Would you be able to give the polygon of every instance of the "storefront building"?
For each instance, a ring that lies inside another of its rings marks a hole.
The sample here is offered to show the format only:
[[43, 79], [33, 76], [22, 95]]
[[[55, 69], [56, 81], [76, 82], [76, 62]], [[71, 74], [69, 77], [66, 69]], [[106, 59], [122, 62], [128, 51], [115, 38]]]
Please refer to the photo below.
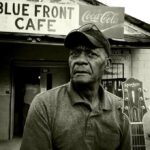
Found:
[[[36, 5], [36, 11], [27, 5], [34, 2], [27, 1], [29, 2], [20, 4], [16, 3], [0, 3], [1, 7], [5, 8], [0, 15], [9, 16], [17, 16], [15, 19], [15, 24], [17, 32], [10, 32], [15, 30], [14, 29], [10, 21], [6, 22], [8, 27], [0, 27], [5, 29], [0, 34], [0, 87], [0, 140], [6, 140], [10, 139], [14, 136], [22, 135], [24, 124], [24, 105], [25, 101], [32, 102], [29, 100], [33, 98], [35, 94], [39, 93], [65, 83], [69, 81], [68, 56], [69, 52], [64, 47], [65, 32], [70, 30], [67, 25], [74, 27], [78, 27], [78, 23], [72, 22], [70, 20], [80, 16], [73, 13], [73, 9], [78, 12], [78, 4], [59, 4], [54, 4], [51, 11], [48, 3], [40, 4], [42, 3]], [[112, 63], [110, 68], [105, 73], [103, 77], [102, 83], [104, 87], [111, 92], [121, 97], [122, 97], [121, 83], [131, 77], [137, 78], [143, 82], [144, 88], [150, 91], [149, 79], [150, 73], [149, 69], [150, 65], [150, 41], [149, 39], [150, 33], [131, 25], [127, 19], [124, 26], [119, 26], [120, 30], [116, 29], [110, 35], [121, 36], [120, 29], [124, 28], [125, 32], [125, 36], [118, 40], [117, 37], [111, 37], [110, 41], [112, 49]], [[83, 13], [87, 8], [92, 9], [91, 1], [81, 2], [80, 3]], [[58, 17], [67, 20], [66, 22], [56, 22], [55, 28], [53, 28], [54, 18]], [[150, 92], [145, 93], [148, 104], [150, 97]], [[27, 11], [29, 7], [29, 13], [33, 11], [35, 16], [30, 18], [28, 11]], [[46, 34], [48, 29], [55, 34]], [[123, 10], [115, 9], [119, 12]], [[38, 18], [35, 22], [34, 17]], [[125, 22], [121, 18], [121, 22]], [[110, 21], [117, 21], [115, 20], [107, 20]], [[130, 34], [130, 36], [126, 36]]]

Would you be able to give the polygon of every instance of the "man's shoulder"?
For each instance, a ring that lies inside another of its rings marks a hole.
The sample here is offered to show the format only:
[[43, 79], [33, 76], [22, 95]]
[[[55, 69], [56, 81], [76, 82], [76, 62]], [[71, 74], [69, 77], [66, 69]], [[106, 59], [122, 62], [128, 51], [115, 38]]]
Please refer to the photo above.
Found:
[[58, 96], [60, 97], [66, 94], [69, 84], [70, 83], [66, 83], [66, 84], [61, 85], [48, 90], [40, 93], [35, 96], [34, 101], [41, 103], [46, 102], [51, 102], [56, 100]]
[[69, 83], [64, 83], [66, 84], [63, 84], [59, 86], [57, 86], [53, 88], [46, 91], [47, 94], [55, 93], [59, 92], [63, 90], [67, 90], [69, 85]]
[[129, 124], [129, 120], [126, 114], [124, 113], [123, 108], [123, 102], [124, 104], [123, 98], [117, 96], [107, 91], [105, 91], [108, 98], [111, 103], [112, 107], [112, 109], [116, 117], [117, 119], [118, 117], [118, 120], [119, 124], [123, 124], [124, 122], [124, 120], [127, 124], [128, 125]]
[[123, 104], [123, 99], [120, 97], [114, 94], [107, 91], [105, 91], [106, 94], [109, 100], [115, 108], [118, 108], [116, 109], [121, 108], [122, 110]]
[[117, 115], [115, 116], [118, 116], [119, 120], [122, 121], [127, 120], [125, 121], [129, 122], [128, 117], [124, 114], [123, 109], [123, 102], [124, 102], [122, 98], [115, 95], [107, 91], [107, 94], [109, 98], [109, 101], [111, 101], [112, 107], [113, 112]]
[[60, 92], [64, 92], [68, 89], [69, 83], [68, 83], [58, 86], [55, 87], [46, 91], [42, 92], [36, 96], [40, 97], [44, 97], [47, 96], [45, 97], [49, 96], [48, 97], [52, 95], [59, 94]]

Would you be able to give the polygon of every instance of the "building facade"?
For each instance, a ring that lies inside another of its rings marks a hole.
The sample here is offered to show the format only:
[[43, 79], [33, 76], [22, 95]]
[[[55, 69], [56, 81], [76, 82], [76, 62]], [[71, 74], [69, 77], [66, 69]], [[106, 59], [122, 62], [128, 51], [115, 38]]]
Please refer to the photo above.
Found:
[[[0, 140], [6, 140], [10, 139], [14, 136], [22, 135], [24, 124], [25, 110], [24, 106], [25, 104], [25, 96], [27, 92], [32, 93], [27, 96], [27, 99], [31, 99], [31, 95], [39, 93], [65, 83], [69, 81], [68, 57], [69, 53], [63, 46], [65, 36], [58, 35], [56, 36], [45, 36], [37, 34], [32, 35], [28, 34], [14, 34], [7, 32], [1, 32], [0, 37], [0, 47], [1, 51], [0, 58]], [[133, 37], [137, 37], [135, 33], [140, 32], [139, 37], [135, 39], [127, 38], [124, 40], [110, 40], [111, 45], [112, 49], [112, 62], [111, 67], [107, 69], [103, 77], [102, 83], [104, 88], [117, 95], [122, 97], [122, 88], [121, 86], [122, 82], [131, 77], [137, 78], [143, 82], [144, 88], [148, 91], [145, 95], [147, 105], [149, 108], [150, 94], [150, 88], [149, 79], [150, 73], [149, 69], [150, 63], [150, 43], [146, 34], [146, 40], [142, 41], [137, 39], [141, 39], [141, 34], [144, 34], [142, 29], [138, 29], [134, 27], [127, 23], [125, 30], [126, 32], [131, 33]], [[39, 88], [38, 93], [37, 91], [35, 87]], [[136, 31], [133, 33], [131, 31], [131, 29]], [[88, 2], [85, 3], [87, 5]]]

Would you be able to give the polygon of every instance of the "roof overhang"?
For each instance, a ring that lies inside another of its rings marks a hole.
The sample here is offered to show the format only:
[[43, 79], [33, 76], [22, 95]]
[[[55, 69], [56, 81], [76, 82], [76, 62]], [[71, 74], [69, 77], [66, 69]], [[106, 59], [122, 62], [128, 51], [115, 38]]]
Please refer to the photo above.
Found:
[[[41, 35], [23, 34], [15, 34], [5, 33], [1, 33], [0, 36], [0, 43], [17, 43], [32, 44], [49, 45], [55, 45], [64, 46], [64, 42], [65, 36], [55, 35]], [[150, 37], [144, 37], [133, 35], [126, 35], [125, 34], [124, 39], [109, 39], [110, 43], [112, 48], [150, 48]]]

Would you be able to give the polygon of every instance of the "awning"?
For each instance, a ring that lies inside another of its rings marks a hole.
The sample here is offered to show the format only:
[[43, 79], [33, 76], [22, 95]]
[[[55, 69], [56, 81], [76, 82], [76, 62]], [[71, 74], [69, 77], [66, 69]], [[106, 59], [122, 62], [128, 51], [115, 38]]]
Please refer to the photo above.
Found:
[[[17, 43], [32, 44], [49, 45], [64, 45], [64, 42], [65, 36], [57, 35], [40, 35], [24, 34], [20, 34], [4, 33], [0, 33], [0, 43]], [[110, 43], [112, 48], [150, 48], [150, 37], [147, 36], [146, 38], [144, 35], [144, 37], [137, 35], [124, 35], [124, 39], [109, 39]]]

